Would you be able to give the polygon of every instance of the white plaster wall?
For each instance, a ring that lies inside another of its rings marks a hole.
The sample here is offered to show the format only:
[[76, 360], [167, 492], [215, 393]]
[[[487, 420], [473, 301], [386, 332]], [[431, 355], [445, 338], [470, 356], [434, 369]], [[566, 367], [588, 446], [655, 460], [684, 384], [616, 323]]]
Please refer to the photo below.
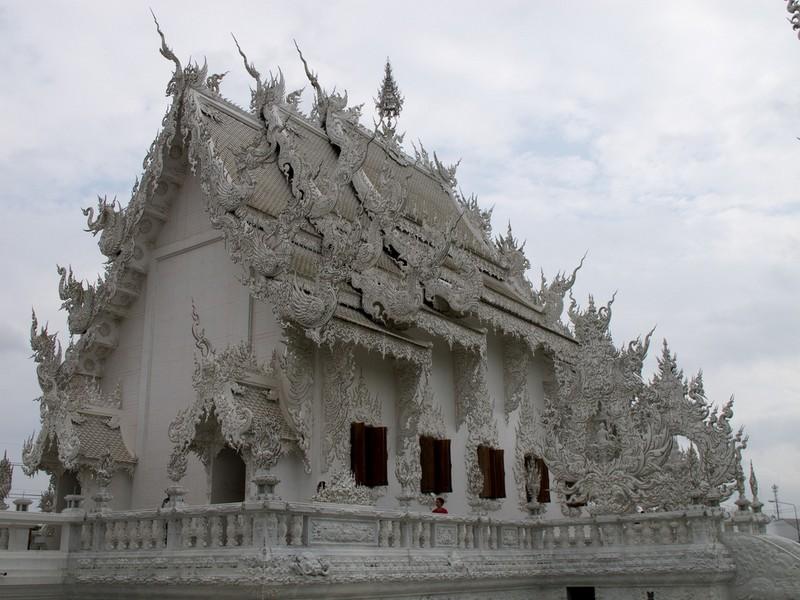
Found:
[[130, 452], [134, 455], [138, 430], [139, 389], [144, 323], [145, 301], [147, 286], [146, 281], [142, 289], [142, 294], [130, 307], [129, 316], [119, 324], [119, 345], [107, 359], [105, 363], [101, 389], [105, 395], [112, 395], [119, 384], [121, 395], [120, 431], [124, 442]]
[[187, 175], [176, 197], [172, 202], [169, 209], [169, 217], [162, 227], [155, 244], [156, 249], [178, 242], [189, 239], [196, 235], [212, 231], [208, 217], [205, 211], [205, 200], [197, 178], [192, 175]]
[[282, 353], [284, 348], [281, 328], [275, 316], [271, 306], [257, 299], [252, 299], [250, 341], [254, 352], [260, 362], [268, 363], [271, 359], [274, 349]]
[[[165, 469], [170, 450], [167, 429], [179, 410], [188, 406], [195, 398], [192, 384], [194, 341], [191, 332], [191, 303], [194, 298], [207, 337], [218, 348], [248, 339], [250, 315], [248, 290], [237, 279], [238, 267], [231, 262], [218, 233], [212, 229], [203, 209], [201, 192], [194, 178], [189, 176], [171, 205], [169, 220], [163, 227], [156, 242], [148, 274], [141, 330], [137, 408], [138, 429], [133, 450], [139, 459], [132, 488], [131, 506], [135, 508], [159, 506], [168, 482]], [[192, 460], [183, 483], [190, 490], [186, 500], [191, 503], [204, 503], [207, 497], [205, 473], [198, 461]], [[135, 364], [132, 356], [127, 364]]]
[[[145, 425], [139, 436], [137, 447], [139, 459], [134, 487], [133, 506], [146, 506], [161, 502], [166, 485], [165, 468], [170, 451], [170, 445], [167, 435], [168, 426], [180, 410], [189, 406], [195, 399], [192, 381], [195, 348], [191, 330], [191, 306], [193, 298], [206, 335], [217, 349], [248, 339], [249, 294], [236, 278], [237, 270], [228, 257], [221, 240], [157, 257], [148, 274], [149, 285], [146, 324], [148, 330], [143, 350], [143, 383], [140, 389], [140, 420]], [[205, 498], [206, 477], [191, 470], [183, 483], [190, 491], [187, 500], [191, 502]]]

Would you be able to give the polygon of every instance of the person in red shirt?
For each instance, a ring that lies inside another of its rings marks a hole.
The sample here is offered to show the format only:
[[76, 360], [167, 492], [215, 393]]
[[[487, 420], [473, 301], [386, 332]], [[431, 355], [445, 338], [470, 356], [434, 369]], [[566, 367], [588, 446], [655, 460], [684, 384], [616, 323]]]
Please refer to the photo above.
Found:
[[442, 497], [437, 497], [435, 500], [435, 508], [431, 511], [434, 513], [447, 514], [448, 510], [443, 506], [445, 502]]

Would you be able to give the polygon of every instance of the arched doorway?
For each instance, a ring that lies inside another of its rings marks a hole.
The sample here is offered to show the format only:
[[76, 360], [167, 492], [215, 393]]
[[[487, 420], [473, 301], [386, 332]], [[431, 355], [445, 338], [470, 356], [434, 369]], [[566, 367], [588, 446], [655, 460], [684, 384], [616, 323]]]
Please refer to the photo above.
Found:
[[212, 460], [211, 471], [211, 496], [210, 500], [211, 504], [241, 502], [245, 500], [246, 480], [246, 467], [240, 453], [229, 446], [225, 446]]

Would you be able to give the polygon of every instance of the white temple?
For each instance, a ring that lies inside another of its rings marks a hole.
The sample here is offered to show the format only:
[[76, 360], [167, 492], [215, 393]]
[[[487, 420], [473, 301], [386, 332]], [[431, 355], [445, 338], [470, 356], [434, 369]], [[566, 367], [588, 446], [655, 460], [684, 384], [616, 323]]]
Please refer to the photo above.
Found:
[[[388, 64], [375, 104], [380, 121], [371, 131], [360, 124], [360, 113], [300, 56], [314, 96], [310, 115], [300, 111], [301, 90], [285, 90], [282, 71], [267, 77], [238, 49], [254, 85], [248, 111], [227, 100], [219, 91], [224, 74], [211, 74], [206, 64], [181, 64], [159, 30], [162, 55], [175, 65], [166, 90], [171, 103], [126, 207], [105, 198], [83, 212], [107, 262], [104, 275], [93, 284], [76, 280], [70, 268], [59, 268], [59, 290], [73, 341], [66, 348], [32, 317], [31, 340], [40, 388], [41, 429], [24, 447], [25, 471], [52, 474], [54, 512], [0, 511], [0, 595], [4, 598], [137, 598], [147, 594], [174, 598], [635, 599], [784, 599], [800, 597], [800, 546], [766, 535], [755, 475], [740, 464], [747, 437], [732, 426], [732, 400], [717, 408], [705, 397], [701, 376], [685, 377], [665, 342], [652, 380], [640, 375], [653, 333], [617, 348], [609, 335], [613, 298], [599, 307], [591, 297], [580, 304], [569, 294], [581, 265], [534, 286], [525, 276], [531, 266], [512, 230], [493, 237], [489, 214], [456, 186], [456, 170], [420, 145], [408, 156], [396, 127], [404, 100]], [[731, 514], [719, 505], [734, 495], [737, 508]], [[431, 512], [439, 496], [449, 514]]]

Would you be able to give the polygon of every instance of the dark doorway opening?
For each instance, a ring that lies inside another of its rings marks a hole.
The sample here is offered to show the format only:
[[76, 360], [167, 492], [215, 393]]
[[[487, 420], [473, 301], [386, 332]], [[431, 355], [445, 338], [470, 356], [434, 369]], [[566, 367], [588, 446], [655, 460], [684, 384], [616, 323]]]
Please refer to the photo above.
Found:
[[566, 587], [567, 595], [567, 600], [595, 600], [595, 587], [582, 586], [580, 587]]
[[212, 463], [211, 480], [211, 504], [241, 502], [245, 500], [246, 480], [246, 469], [245, 464], [239, 452], [230, 447], [226, 446], [217, 454]]

